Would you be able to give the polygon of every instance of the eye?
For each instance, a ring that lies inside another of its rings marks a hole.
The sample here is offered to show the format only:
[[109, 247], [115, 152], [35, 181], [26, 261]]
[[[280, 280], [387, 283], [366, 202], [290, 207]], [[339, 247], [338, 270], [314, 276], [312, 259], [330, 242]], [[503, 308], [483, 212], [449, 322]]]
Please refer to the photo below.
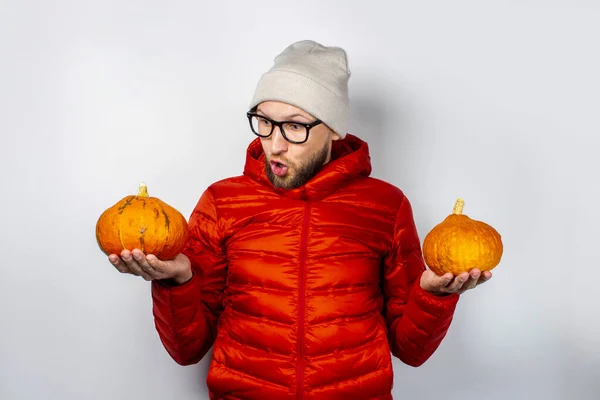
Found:
[[270, 125], [270, 121], [264, 118], [260, 118], [259, 120], [261, 124], [266, 125]]
[[289, 126], [292, 130], [297, 131], [301, 130], [302, 128], [303, 130], [303, 126], [296, 124], [290, 124]]

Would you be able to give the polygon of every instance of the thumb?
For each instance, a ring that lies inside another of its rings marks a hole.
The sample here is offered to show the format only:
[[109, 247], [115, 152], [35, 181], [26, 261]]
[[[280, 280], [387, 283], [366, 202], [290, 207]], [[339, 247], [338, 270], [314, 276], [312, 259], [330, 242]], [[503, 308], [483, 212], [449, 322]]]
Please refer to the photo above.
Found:
[[[440, 283], [441, 287], [445, 287], [449, 285], [453, 281], [454, 277], [455, 276], [451, 273], [447, 273], [442, 276], [439, 276]], [[436, 277], [438, 277], [437, 274]]]
[[154, 255], [150, 254], [145, 257], [150, 265], [153, 269], [161, 271], [164, 270], [168, 267], [168, 263], [167, 261], [163, 261], [159, 259]]
[[441, 276], [436, 275], [432, 270], [428, 269], [423, 273], [422, 281], [424, 288], [432, 290], [438, 290], [442, 288], [447, 287], [452, 281], [454, 277], [452, 273], [447, 273]]

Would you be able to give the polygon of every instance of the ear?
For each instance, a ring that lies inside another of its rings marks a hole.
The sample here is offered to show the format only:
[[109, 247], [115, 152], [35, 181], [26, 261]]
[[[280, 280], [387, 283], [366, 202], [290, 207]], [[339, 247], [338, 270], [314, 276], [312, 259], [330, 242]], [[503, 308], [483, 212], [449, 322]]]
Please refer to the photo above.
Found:
[[338, 133], [334, 132], [336, 131], [331, 130], [331, 140], [335, 141], [340, 140], [341, 140], [341, 138]]

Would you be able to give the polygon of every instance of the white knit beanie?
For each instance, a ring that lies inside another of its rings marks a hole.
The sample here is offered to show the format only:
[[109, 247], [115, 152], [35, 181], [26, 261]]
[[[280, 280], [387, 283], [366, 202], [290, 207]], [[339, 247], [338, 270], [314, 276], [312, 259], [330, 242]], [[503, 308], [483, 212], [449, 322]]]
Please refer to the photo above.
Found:
[[327, 47], [310, 40], [304, 40], [292, 44], [274, 59], [274, 64], [271, 69], [262, 75], [257, 85], [250, 109], [265, 101], [278, 101], [293, 105], [321, 120], [343, 139], [346, 134], [349, 110], [348, 81], [351, 75], [348, 65], [347, 53], [340, 47]]

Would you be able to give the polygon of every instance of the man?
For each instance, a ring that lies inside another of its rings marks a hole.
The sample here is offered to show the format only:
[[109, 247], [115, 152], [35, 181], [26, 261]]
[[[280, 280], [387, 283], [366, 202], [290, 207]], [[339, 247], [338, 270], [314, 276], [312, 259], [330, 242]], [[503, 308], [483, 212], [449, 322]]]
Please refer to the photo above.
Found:
[[293, 43], [275, 58], [274, 66], [260, 78], [247, 115], [251, 131], [257, 136], [248, 147], [244, 174], [214, 183], [203, 193], [189, 220], [190, 238], [187, 248], [173, 260], [161, 261], [136, 249], [108, 257], [118, 270], [151, 280], [153, 308], [157, 331], [168, 353], [182, 366], [199, 362], [214, 345], [207, 383], [211, 399], [391, 399], [393, 376], [391, 353], [410, 366], [420, 366], [435, 352], [448, 330], [460, 294], [491, 278], [491, 273], [476, 270], [457, 276], [437, 276], [425, 267], [410, 204], [402, 191], [390, 184], [370, 177], [371, 167], [367, 143], [346, 132], [349, 110], [347, 83], [350, 75], [345, 50], [309, 41]]

